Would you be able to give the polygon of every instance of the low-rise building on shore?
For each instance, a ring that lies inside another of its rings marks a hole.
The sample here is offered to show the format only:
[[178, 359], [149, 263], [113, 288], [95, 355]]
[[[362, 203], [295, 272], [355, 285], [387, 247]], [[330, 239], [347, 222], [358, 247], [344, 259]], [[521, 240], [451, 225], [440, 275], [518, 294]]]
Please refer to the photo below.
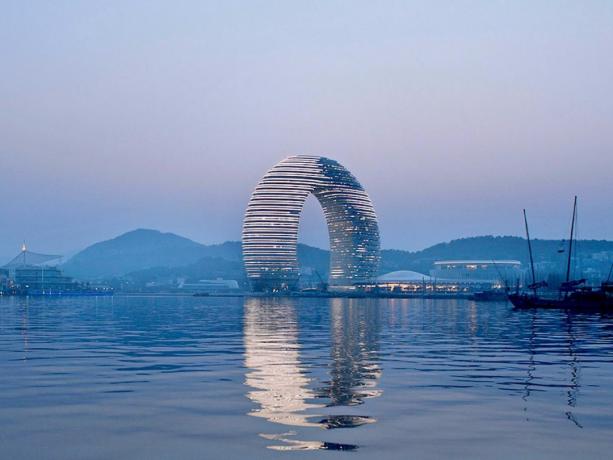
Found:
[[364, 287], [368, 290], [377, 289], [385, 292], [413, 294], [439, 294], [472, 293], [487, 290], [497, 290], [523, 283], [523, 273], [521, 267], [521, 262], [514, 260], [444, 260], [446, 261], [435, 261], [429, 275], [407, 270], [395, 271], [379, 276], [374, 285]]

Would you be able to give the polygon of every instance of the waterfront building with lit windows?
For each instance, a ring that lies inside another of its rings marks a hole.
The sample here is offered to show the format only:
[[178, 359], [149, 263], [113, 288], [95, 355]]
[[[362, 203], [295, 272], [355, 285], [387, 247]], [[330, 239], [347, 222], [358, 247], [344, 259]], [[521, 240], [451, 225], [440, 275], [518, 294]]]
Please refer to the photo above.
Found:
[[21, 252], [0, 269], [0, 273], [6, 273], [8, 279], [3, 292], [15, 295], [106, 295], [113, 293], [109, 287], [85, 285], [76, 281], [72, 277], [66, 276], [57, 265], [62, 260], [62, 256], [36, 253], [28, 250], [25, 244], [21, 248]]
[[430, 277], [441, 280], [449, 280], [464, 284], [479, 284], [490, 283], [494, 285], [515, 285], [518, 281], [521, 285], [523, 274], [520, 261], [514, 260], [489, 260], [448, 260], [436, 261], [430, 273]]
[[300, 214], [308, 195], [313, 194], [322, 206], [328, 228], [330, 240], [330, 267], [329, 284], [331, 289], [353, 288], [357, 285], [374, 282], [378, 269], [380, 248], [378, 222], [371, 200], [356, 178], [345, 168], [334, 160], [317, 156], [290, 156], [271, 168], [256, 186], [246, 209], [243, 226], [242, 239], [243, 258], [248, 278], [254, 291], [279, 291], [296, 289], [299, 275], [297, 256], [297, 245]]
[[399, 294], [469, 294], [485, 290], [501, 290], [507, 287], [515, 286], [518, 282], [523, 284], [523, 273], [520, 262], [515, 260], [447, 260], [435, 262], [428, 275], [412, 271], [403, 270], [387, 273], [378, 277], [375, 285], [368, 288], [369, 291], [374, 287], [383, 293], [387, 292]]
[[238, 281], [218, 278], [213, 280], [201, 280], [193, 282], [181, 282], [178, 287], [179, 290], [194, 293], [205, 293], [209, 294], [224, 293], [235, 293], [240, 291], [240, 287]]
[[65, 276], [61, 270], [56, 267], [50, 266], [24, 266], [26, 267], [16, 268], [15, 273], [15, 284], [28, 293], [36, 293], [59, 292], [71, 291], [76, 289], [77, 285], [71, 277]]
[[60, 255], [51, 255], [36, 253], [28, 250], [24, 242], [18, 255], [2, 267], [7, 272], [14, 290], [23, 293], [36, 293], [59, 292], [73, 289], [75, 284], [72, 278], [63, 275], [60, 269], [55, 266], [62, 258]]

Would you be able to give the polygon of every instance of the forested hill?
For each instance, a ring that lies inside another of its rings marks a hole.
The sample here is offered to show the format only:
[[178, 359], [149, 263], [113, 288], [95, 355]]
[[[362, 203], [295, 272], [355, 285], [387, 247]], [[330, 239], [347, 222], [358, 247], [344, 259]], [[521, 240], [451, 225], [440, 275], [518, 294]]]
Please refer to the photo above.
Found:
[[226, 259], [233, 261], [241, 261], [240, 243], [230, 242], [218, 245], [204, 245], [184, 237], [171, 233], [163, 233], [156, 230], [146, 229], [138, 229], [123, 234], [115, 238], [96, 243], [88, 247], [69, 259], [63, 267], [67, 274], [83, 279], [101, 279], [121, 276], [134, 271], [158, 267], [176, 267], [192, 264], [205, 257]]
[[[98, 280], [123, 277], [127, 275], [143, 280], [160, 276], [187, 276], [191, 278], [228, 277], [239, 279], [244, 277], [242, 265], [241, 242], [231, 241], [214, 245], [205, 245], [172, 233], [165, 233], [149, 229], [137, 229], [108, 240], [96, 243], [79, 252], [65, 263], [62, 267], [68, 275], [85, 280]], [[302, 265], [319, 268], [322, 274], [328, 273], [328, 251], [306, 245], [298, 244], [298, 254]]]
[[[216, 245], [204, 245], [178, 235], [151, 230], [140, 229], [119, 236], [113, 239], [94, 244], [74, 256], [63, 267], [69, 275], [82, 279], [107, 279], [130, 275], [142, 281], [160, 276], [170, 277], [174, 274], [191, 278], [230, 277], [238, 279], [244, 278], [240, 242], [232, 241]], [[460, 239], [435, 245], [420, 251], [413, 252], [389, 249], [383, 250], [380, 273], [398, 270], [412, 270], [427, 274], [435, 260], [452, 259], [516, 259], [527, 265], [528, 259], [526, 240], [519, 237], [480, 236]], [[602, 268], [613, 261], [613, 241], [581, 240], [577, 244], [579, 258], [598, 260]], [[566, 255], [567, 243], [559, 240], [537, 240], [533, 240], [533, 249], [536, 262], [562, 263]], [[323, 276], [328, 276], [329, 251], [309, 246], [298, 244], [298, 257], [301, 266], [315, 269]]]
[[[509, 259], [518, 260], [525, 264], [529, 263], [529, 257], [526, 240], [520, 237], [508, 236], [480, 236], [453, 240], [449, 242], [437, 244], [421, 251], [413, 252], [397, 250], [382, 250], [381, 273], [403, 269], [408, 269], [427, 274], [434, 261], [448, 259]], [[547, 262], [554, 263], [566, 258], [568, 245], [566, 241], [534, 239], [532, 243], [535, 262]], [[613, 260], [613, 241], [599, 240], [579, 240], [576, 244], [578, 258], [591, 258], [595, 256], [604, 260]]]

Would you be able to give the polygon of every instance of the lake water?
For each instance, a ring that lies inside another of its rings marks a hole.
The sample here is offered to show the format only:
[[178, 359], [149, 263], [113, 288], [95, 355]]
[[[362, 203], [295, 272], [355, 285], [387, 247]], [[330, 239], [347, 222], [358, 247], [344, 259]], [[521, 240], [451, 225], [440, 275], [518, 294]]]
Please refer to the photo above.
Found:
[[0, 300], [0, 459], [131, 459], [302, 458], [307, 456], [362, 458], [613, 458], [613, 317], [599, 314], [570, 315], [560, 311], [515, 311], [505, 302], [479, 303], [464, 300], [366, 299], [306, 299], [131, 297]]

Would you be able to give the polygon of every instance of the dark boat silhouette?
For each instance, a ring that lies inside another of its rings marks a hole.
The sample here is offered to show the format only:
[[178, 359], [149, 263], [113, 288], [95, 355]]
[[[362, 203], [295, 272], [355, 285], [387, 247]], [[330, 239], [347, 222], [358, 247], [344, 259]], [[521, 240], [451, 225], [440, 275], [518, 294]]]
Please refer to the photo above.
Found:
[[586, 279], [570, 280], [571, 270], [574, 233], [576, 220], [577, 200], [576, 195], [574, 201], [566, 268], [566, 279], [561, 285], [557, 296], [543, 296], [538, 293], [539, 288], [547, 287], [547, 283], [543, 281], [536, 281], [533, 256], [525, 208], [523, 211], [530, 262], [532, 282], [528, 287], [532, 292], [532, 294], [516, 292], [508, 295], [508, 300], [518, 309], [531, 308], [571, 309], [577, 311], [596, 310], [606, 310], [613, 311], [613, 284], [611, 280], [612, 264], [607, 280], [601, 284], [600, 288], [592, 288], [585, 285]]
[[593, 289], [586, 287], [576, 290], [564, 296], [556, 298], [550, 298], [543, 296], [517, 293], [508, 295], [508, 298], [515, 308], [546, 308], [582, 310], [602, 310], [613, 311], [613, 283], [604, 282], [599, 289]]

